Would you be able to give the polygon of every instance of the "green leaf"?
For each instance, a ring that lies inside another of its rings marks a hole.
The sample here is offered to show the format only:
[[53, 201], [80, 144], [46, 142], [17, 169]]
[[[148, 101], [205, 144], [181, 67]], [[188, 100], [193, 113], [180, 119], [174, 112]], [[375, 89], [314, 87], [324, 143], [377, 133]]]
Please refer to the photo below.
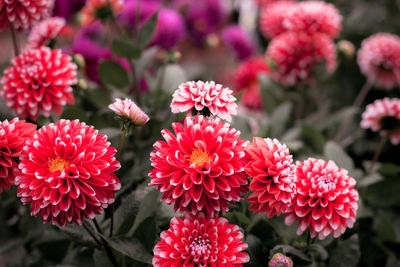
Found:
[[121, 237], [123, 238], [107, 238], [107, 240], [110, 246], [117, 251], [137, 261], [145, 263], [151, 264], [152, 260], [152, 256], [145, 248], [137, 239], [131, 238]]
[[2, 244], [1, 243], [0, 250], [0, 255], [7, 253], [7, 252], [12, 250], [21, 245], [23, 245], [23, 240], [19, 238], [16, 238]]
[[139, 31], [138, 38], [138, 42], [139, 42], [142, 49], [146, 47], [150, 42], [155, 32], [157, 26], [158, 16], [158, 12], [156, 12], [150, 19], [146, 21]]
[[272, 113], [274, 109], [282, 103], [283, 99], [283, 91], [281, 86], [273, 81], [269, 76], [265, 75], [259, 75], [258, 79], [260, 84], [262, 99], [263, 105], [266, 110], [268, 113]]
[[387, 207], [400, 206], [400, 179], [387, 179], [380, 182], [371, 185], [367, 187], [362, 195], [363, 199], [371, 205], [375, 207]]
[[87, 114], [86, 114], [84, 110], [77, 106], [67, 106], [64, 110], [61, 116], [61, 118], [72, 120], [78, 119], [82, 122], [87, 122], [88, 120]]
[[123, 38], [115, 39], [112, 44], [112, 49], [114, 53], [121, 57], [127, 58], [128, 59], [132, 59], [132, 58], [136, 59], [140, 57], [141, 53], [141, 49], [130, 40], [126, 38], [122, 37]]
[[292, 103], [288, 102], [285, 102], [277, 107], [273, 112], [271, 115], [270, 120], [270, 135], [273, 137], [277, 137], [281, 135], [286, 128], [286, 126], [290, 118], [290, 117], [292, 110]]
[[125, 70], [121, 65], [116, 62], [108, 60], [105, 60], [99, 64], [99, 76], [102, 83], [108, 86], [116, 87], [116, 88], [120, 89], [124, 89], [129, 86], [129, 78]]
[[319, 154], [323, 152], [323, 150], [325, 143], [325, 138], [322, 133], [312, 126], [305, 124], [304, 124], [302, 128], [302, 137], [305, 143], [309, 145], [313, 150]]
[[278, 245], [274, 247], [271, 252], [273, 254], [278, 253], [276, 252], [281, 251], [285, 254], [291, 254], [298, 257], [303, 260], [308, 261], [310, 261], [310, 258], [305, 254], [301, 251], [289, 245]]
[[98, 249], [95, 249], [94, 253], [93, 254], [93, 258], [94, 266], [99, 267], [105, 267], [112, 266], [112, 264], [109, 259], [105, 252]]
[[349, 171], [353, 170], [354, 168], [354, 163], [351, 157], [336, 143], [332, 141], [329, 141], [325, 146], [324, 152], [324, 156], [328, 159], [333, 161], [341, 168], [343, 168]]
[[359, 244], [359, 239], [357, 234], [354, 234], [348, 239], [344, 241], [339, 240], [338, 245], [331, 253], [329, 264], [330, 267], [350, 267], [357, 266], [359, 259], [361, 254]]
[[384, 163], [386, 164], [382, 164], [378, 169], [378, 172], [384, 176], [395, 176], [400, 174], [400, 166], [392, 163]]
[[135, 220], [137, 212], [138, 212], [140, 204], [140, 202], [135, 199], [135, 195], [137, 193], [134, 191], [126, 197], [122, 199], [122, 203], [120, 207], [116, 210], [114, 218], [115, 218], [115, 234], [118, 235], [123, 234], [129, 231], [129, 230], [132, 226]]
[[383, 211], [379, 211], [378, 216], [376, 221], [377, 225], [377, 237], [380, 242], [388, 241], [392, 241], [395, 242], [396, 240], [396, 233], [393, 227], [392, 223]]

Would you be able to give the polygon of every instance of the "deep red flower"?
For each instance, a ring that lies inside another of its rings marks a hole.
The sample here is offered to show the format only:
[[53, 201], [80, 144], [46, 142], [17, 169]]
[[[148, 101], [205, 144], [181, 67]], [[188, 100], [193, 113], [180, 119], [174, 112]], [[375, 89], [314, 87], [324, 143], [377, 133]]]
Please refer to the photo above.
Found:
[[300, 82], [307, 82], [312, 78], [312, 68], [316, 66], [319, 63], [325, 63], [328, 72], [333, 72], [336, 67], [336, 48], [331, 39], [327, 35], [321, 34], [308, 35], [304, 33], [287, 32], [274, 38], [269, 45], [266, 52], [267, 62], [272, 62], [274, 66], [270, 68], [270, 75], [276, 80], [286, 86], [292, 86]]
[[251, 203], [249, 209], [257, 213], [261, 213], [265, 212], [269, 218], [287, 211], [296, 192], [296, 188], [294, 176], [294, 169], [293, 160], [286, 145], [282, 145], [277, 139], [263, 139], [259, 137], [253, 137], [253, 143], [248, 145], [245, 152], [248, 156], [248, 163], [246, 164], [245, 171], [252, 179], [250, 183], [250, 189], [252, 193], [247, 200]]
[[162, 132], [165, 141], [158, 141], [153, 145], [156, 149], [150, 155], [153, 168], [149, 174], [151, 181], [149, 185], [156, 186], [163, 194], [161, 199], [168, 204], [174, 203], [174, 208], [180, 212], [188, 211], [194, 214], [201, 212], [211, 216], [228, 211], [228, 202], [235, 202], [242, 199], [241, 193], [248, 192], [248, 180], [244, 171], [245, 159], [244, 150], [247, 142], [239, 138], [240, 132], [233, 128], [229, 128], [229, 124], [223, 122], [218, 118], [208, 120], [202, 116], [198, 116], [193, 119], [187, 116], [183, 125], [178, 123], [172, 123], [175, 135], [165, 128]]
[[270, 71], [263, 57], [256, 57], [248, 60], [240, 64], [235, 71], [234, 75], [235, 79], [236, 87], [236, 92], [244, 91], [241, 99], [241, 103], [242, 103], [248, 108], [256, 110], [260, 110], [263, 108], [261, 94], [258, 79], [259, 74], [266, 74]]
[[290, 11], [291, 10], [297, 8], [297, 3], [290, 1], [278, 1], [270, 4], [266, 7], [262, 9], [260, 17], [260, 29], [264, 36], [271, 39], [276, 36], [285, 32], [288, 30], [284, 23]]
[[400, 143], [400, 99], [396, 98], [388, 99], [390, 98], [386, 98], [377, 100], [371, 104], [367, 105], [365, 112], [362, 115], [361, 127], [367, 129], [369, 128], [373, 131], [381, 131], [382, 134], [387, 134], [389, 137], [392, 144], [396, 145]]
[[232, 120], [232, 115], [237, 115], [237, 105], [235, 102], [236, 98], [232, 94], [232, 90], [225, 88], [220, 84], [216, 84], [214, 81], [208, 82], [199, 81], [197, 82], [192, 81], [181, 84], [179, 87], [173, 94], [173, 100], [171, 104], [171, 109], [173, 113], [187, 112], [189, 114], [196, 112], [202, 112], [202, 115], [208, 116], [209, 115], [215, 115], [225, 120], [230, 121]]
[[288, 10], [285, 25], [287, 29], [296, 32], [305, 32], [309, 34], [322, 33], [334, 38], [338, 36], [341, 30], [342, 26], [341, 24], [342, 18], [337, 8], [332, 4], [321, 1], [304, 1], [296, 4], [295, 8]]
[[14, 185], [15, 171], [18, 167], [17, 160], [21, 153], [26, 139], [31, 138], [36, 130], [36, 125], [23, 121], [19, 121], [17, 117], [9, 122], [8, 119], [0, 123], [0, 194], [3, 189], [7, 189], [10, 188], [10, 185]]
[[341, 169], [332, 161], [324, 162], [326, 161], [310, 158], [303, 162], [297, 162], [296, 167], [296, 179], [297, 193], [289, 210], [285, 216], [285, 223], [291, 225], [298, 220], [297, 234], [300, 235], [310, 226], [310, 234], [312, 238], [317, 237], [322, 240], [331, 234], [336, 238], [345, 232], [346, 228], [352, 228], [356, 220], [356, 214], [358, 207], [358, 191], [354, 189], [356, 182], [353, 178], [348, 176], [347, 170]]
[[35, 49], [47, 45], [58, 36], [65, 26], [66, 22], [64, 18], [55, 17], [51, 17], [40, 22], [34, 26], [30, 32], [28, 39], [29, 42], [28, 47], [31, 49]]
[[8, 27], [11, 22], [16, 29], [26, 29], [30, 27], [35, 23], [48, 16], [53, 5], [51, 0], [0, 0], [0, 30]]
[[380, 87], [389, 89], [400, 85], [400, 38], [395, 35], [387, 33], [379, 33], [374, 35], [373, 35], [363, 41], [360, 49], [358, 52], [358, 63], [363, 74], [367, 76], [367, 78], [370, 82], [375, 83]]
[[51, 112], [61, 115], [64, 104], [74, 104], [74, 97], [71, 85], [76, 83], [77, 67], [72, 62], [70, 56], [62, 54], [61, 50], [56, 49], [52, 50], [47, 47], [42, 47], [38, 49], [28, 50], [12, 60], [12, 65], [4, 70], [4, 75], [0, 81], [3, 86], [0, 90], [0, 94], [5, 99], [9, 109], [14, 109], [19, 117], [24, 118], [29, 118], [36, 121], [40, 113], [48, 118]]
[[92, 127], [78, 121], [60, 120], [55, 124], [51, 123], [37, 131], [32, 139], [28, 139], [20, 157], [19, 171], [16, 176], [15, 182], [18, 187], [17, 195], [21, 198], [23, 204], [31, 204], [31, 215], [37, 216], [41, 213], [42, 221], [64, 226], [74, 222], [80, 225], [86, 219], [93, 219], [95, 215], [102, 213], [104, 208], [113, 203], [115, 198], [113, 192], [119, 190], [121, 185], [114, 173], [121, 166], [114, 156], [116, 149], [110, 146], [106, 136], [99, 133]]
[[184, 267], [228, 266], [235, 267], [243, 266], [243, 263], [249, 262], [249, 257], [247, 253], [243, 252], [248, 246], [243, 240], [243, 235], [238, 226], [229, 224], [228, 220], [224, 218], [218, 217], [209, 219], [201, 214], [195, 218], [193, 215], [185, 215], [183, 219], [176, 217], [171, 219], [169, 229], [161, 233], [161, 241], [157, 243], [154, 249], [153, 266], [158, 267], [183, 266]]

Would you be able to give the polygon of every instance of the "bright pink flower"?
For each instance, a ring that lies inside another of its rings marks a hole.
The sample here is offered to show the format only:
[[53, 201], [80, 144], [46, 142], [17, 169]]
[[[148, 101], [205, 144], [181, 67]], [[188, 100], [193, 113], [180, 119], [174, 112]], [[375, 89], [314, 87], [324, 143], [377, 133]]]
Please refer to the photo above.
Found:
[[86, 4], [82, 10], [82, 25], [85, 26], [89, 25], [97, 19], [105, 20], [117, 15], [121, 11], [123, 10], [124, 6], [124, 2], [121, 0], [87, 0]]
[[396, 145], [400, 143], [400, 99], [396, 98], [391, 99], [387, 98], [377, 100], [373, 103], [368, 105], [365, 112], [362, 115], [361, 127], [367, 129], [369, 128], [373, 131], [382, 131], [382, 134], [388, 134], [389, 137], [392, 144]]
[[38, 49], [28, 50], [12, 60], [12, 65], [4, 70], [4, 75], [0, 81], [3, 86], [0, 90], [0, 94], [6, 101], [9, 109], [14, 109], [19, 117], [24, 118], [29, 118], [36, 121], [40, 113], [47, 117], [53, 112], [59, 115], [62, 113], [63, 106], [74, 103], [74, 97], [71, 86], [77, 82], [77, 78], [76, 65], [72, 63], [70, 56], [62, 54], [61, 50], [56, 49], [52, 50], [47, 47], [42, 47]]
[[236, 90], [238, 92], [244, 90], [241, 101], [247, 108], [255, 110], [261, 110], [263, 107], [260, 89], [258, 79], [259, 74], [266, 74], [270, 71], [263, 57], [257, 57], [246, 61], [240, 64], [235, 71], [234, 78], [235, 76]]
[[15, 173], [14, 173], [18, 166], [17, 160], [21, 153], [26, 139], [31, 138], [36, 130], [36, 125], [23, 121], [19, 121], [17, 117], [9, 122], [8, 119], [0, 123], [0, 194], [3, 189], [10, 189], [10, 185], [14, 185]]
[[187, 112], [188, 114], [196, 114], [199, 112], [203, 115], [207, 116], [211, 115], [215, 115], [227, 121], [232, 121], [232, 115], [237, 115], [237, 105], [235, 102], [236, 98], [232, 94], [232, 90], [225, 88], [220, 84], [217, 84], [213, 81], [204, 83], [203, 81], [194, 82], [193, 80], [182, 84], [179, 87], [173, 94], [173, 100], [171, 104], [171, 109], [173, 113]]
[[280, 253], [276, 253], [271, 259], [268, 264], [268, 267], [293, 267], [293, 263], [292, 259]]
[[8, 27], [11, 22], [16, 29], [26, 29], [30, 27], [35, 23], [48, 16], [53, 5], [53, 1], [49, 0], [0, 0], [0, 30]]
[[250, 189], [252, 193], [247, 200], [251, 203], [249, 209], [257, 213], [261, 213], [265, 212], [269, 218], [286, 212], [296, 192], [296, 187], [294, 179], [294, 169], [293, 160], [286, 145], [282, 145], [277, 139], [263, 139], [259, 137], [253, 137], [253, 143], [248, 145], [245, 152], [248, 156], [248, 162], [245, 168], [246, 173], [252, 178], [250, 185]]
[[236, 267], [243, 266], [243, 263], [247, 263], [250, 259], [247, 253], [243, 252], [249, 246], [242, 241], [244, 236], [237, 225], [230, 225], [227, 219], [219, 217], [209, 219], [201, 214], [199, 216], [187, 215], [182, 219], [177, 217], [171, 219], [169, 229], [161, 233], [161, 241], [157, 243], [154, 249], [153, 266], [158, 267], [183, 266], [184, 267], [229, 266]]
[[292, 86], [300, 82], [307, 82], [312, 78], [312, 68], [318, 64], [324, 62], [326, 65], [328, 72], [333, 72], [336, 67], [336, 48], [333, 42], [327, 35], [319, 34], [310, 35], [303, 33], [287, 32], [274, 38], [269, 45], [266, 54], [267, 62], [273, 62], [274, 67], [270, 67], [271, 70], [270, 75], [276, 80], [286, 86]]
[[400, 38], [395, 35], [387, 33], [380, 33], [373, 35], [363, 41], [360, 49], [358, 52], [358, 63], [363, 74], [366, 75], [369, 81], [375, 83], [380, 87], [389, 89], [400, 85]]
[[341, 169], [332, 161], [324, 162], [326, 161], [310, 158], [303, 162], [297, 162], [296, 167], [296, 178], [297, 194], [294, 199], [291, 207], [285, 216], [285, 223], [291, 225], [298, 220], [297, 234], [302, 235], [309, 226], [311, 238], [317, 237], [322, 240], [331, 234], [336, 238], [345, 232], [346, 228], [352, 228], [356, 220], [356, 214], [358, 207], [358, 193], [355, 188], [356, 182], [353, 178], [348, 176], [347, 170]]
[[332, 4], [321, 1], [305, 1], [297, 3], [295, 8], [289, 10], [285, 21], [285, 25], [287, 29], [295, 32], [305, 32], [310, 34], [321, 33], [326, 34], [330, 37], [334, 38], [338, 36], [341, 30], [342, 26], [341, 24], [342, 18], [337, 8]]
[[28, 47], [31, 49], [35, 49], [44, 46], [48, 45], [50, 42], [56, 38], [65, 26], [66, 23], [64, 18], [55, 17], [51, 17], [40, 22], [33, 27], [30, 33], [28, 38], [29, 42]]
[[271, 39], [274, 37], [287, 31], [284, 23], [287, 18], [288, 14], [292, 9], [296, 9], [297, 3], [290, 1], [278, 1], [273, 3], [262, 9], [260, 17], [260, 29], [264, 36]]
[[284, 1], [288, 1], [286, 0], [254, 0], [256, 4], [262, 8], [265, 7], [267, 7], [277, 2]]
[[172, 124], [175, 135], [165, 128], [162, 132], [165, 141], [158, 141], [153, 145], [156, 149], [150, 155], [153, 168], [149, 174], [151, 178], [150, 185], [155, 186], [163, 193], [162, 198], [168, 204], [174, 203], [174, 208], [182, 213], [186, 211], [193, 213], [204, 213], [211, 216], [228, 212], [228, 202], [236, 202], [242, 199], [241, 193], [248, 192], [248, 180], [244, 171], [245, 159], [245, 149], [247, 142], [239, 138], [240, 132], [233, 128], [229, 128], [229, 124], [221, 122], [220, 118], [208, 119], [202, 116], [197, 116], [193, 119], [187, 116], [183, 126], [180, 122]]
[[102, 213], [104, 208], [113, 203], [115, 198], [113, 192], [119, 190], [121, 185], [114, 172], [120, 168], [120, 164], [115, 158], [116, 149], [110, 146], [110, 142], [107, 141], [107, 136], [100, 134], [92, 127], [78, 121], [60, 120], [55, 124], [51, 123], [37, 131], [32, 139], [28, 139], [20, 157], [19, 171], [16, 176], [15, 182], [18, 187], [17, 195], [21, 198], [23, 204], [31, 204], [31, 215], [36, 216], [41, 214], [43, 222], [47, 222], [64, 226], [74, 222], [80, 225], [86, 219], [93, 219], [95, 215]]
[[109, 105], [108, 107], [115, 112], [115, 113], [123, 118], [127, 119], [131, 122], [136, 125], [140, 125], [141, 126], [145, 124], [149, 121], [149, 118], [146, 113], [141, 110], [132, 100], [127, 98], [124, 100], [117, 98], [115, 102], [114, 103]]

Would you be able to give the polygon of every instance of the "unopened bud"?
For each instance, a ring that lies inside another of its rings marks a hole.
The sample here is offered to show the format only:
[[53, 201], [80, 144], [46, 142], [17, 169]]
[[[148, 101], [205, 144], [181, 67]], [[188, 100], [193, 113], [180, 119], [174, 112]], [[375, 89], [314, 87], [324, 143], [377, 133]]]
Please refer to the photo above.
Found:
[[347, 40], [342, 40], [337, 43], [338, 50], [342, 53], [348, 58], [350, 59], [354, 57], [355, 53], [355, 47], [353, 43]]
[[293, 267], [293, 261], [288, 257], [280, 253], [276, 253], [271, 259], [268, 264], [268, 267]]
[[81, 78], [81, 79], [78, 80], [77, 87], [82, 90], [87, 90], [88, 88], [88, 84], [86, 80]]
[[206, 43], [208, 47], [213, 48], [218, 46], [220, 42], [220, 39], [218, 35], [216, 34], [211, 34], [207, 36]]
[[84, 57], [80, 54], [74, 54], [73, 57], [73, 62], [77, 65], [78, 69], [82, 69], [85, 68], [85, 61]]

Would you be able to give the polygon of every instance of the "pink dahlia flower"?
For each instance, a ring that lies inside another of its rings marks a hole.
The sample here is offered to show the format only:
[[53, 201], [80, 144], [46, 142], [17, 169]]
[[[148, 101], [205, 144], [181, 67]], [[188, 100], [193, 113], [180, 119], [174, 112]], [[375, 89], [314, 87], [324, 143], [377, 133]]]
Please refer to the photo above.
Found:
[[296, 4], [295, 8], [289, 10], [287, 17], [285, 21], [285, 25], [289, 30], [297, 32], [306, 32], [310, 34], [321, 33], [325, 34], [332, 38], [338, 37], [342, 27], [341, 22], [342, 22], [342, 18], [337, 8], [332, 4], [321, 1], [304, 1]]
[[297, 7], [297, 3], [290, 1], [278, 1], [272, 3], [266, 7], [262, 9], [260, 17], [260, 29], [264, 36], [271, 39], [287, 31], [287, 29], [284, 23], [287, 18], [289, 12]]
[[0, 123], [0, 194], [3, 189], [10, 189], [10, 185], [14, 185], [15, 174], [15, 170], [18, 169], [18, 159], [23, 149], [24, 144], [27, 139], [32, 137], [36, 129], [36, 125], [23, 121], [19, 121], [17, 117], [9, 122], [8, 119]]
[[119, 13], [124, 8], [124, 4], [123, 0], [87, 0], [86, 4], [82, 10], [82, 25], [85, 26], [89, 25], [97, 19], [103, 20], [111, 18]]
[[56, 38], [65, 26], [66, 22], [65, 19], [57, 17], [51, 17], [40, 22], [33, 27], [30, 33], [28, 38], [29, 42], [28, 47], [31, 49], [35, 49], [44, 46], [48, 45], [50, 42]]
[[48, 16], [53, 5], [51, 0], [0, 0], [0, 30], [9, 27], [10, 22], [17, 29], [26, 29], [30, 27], [35, 23]]
[[245, 159], [245, 149], [247, 142], [239, 138], [240, 132], [232, 128], [229, 128], [229, 124], [221, 122], [220, 118], [208, 119], [202, 116], [198, 116], [193, 119], [187, 116], [183, 125], [177, 122], [172, 124], [175, 135], [165, 128], [162, 132], [165, 141], [158, 141], [153, 145], [156, 149], [150, 155], [153, 168], [149, 174], [151, 178], [150, 185], [155, 186], [163, 193], [162, 198], [168, 204], [174, 203], [174, 208], [180, 212], [188, 211], [193, 214], [204, 213], [211, 216], [228, 212], [228, 202], [236, 202], [242, 199], [241, 194], [248, 191], [248, 180], [244, 171]]
[[109, 105], [108, 107], [112, 110], [118, 115], [124, 119], [126, 119], [133, 123], [133, 124], [142, 126], [142, 125], [146, 124], [149, 120], [149, 118], [146, 113], [141, 110], [132, 100], [127, 98], [124, 100], [117, 98], [115, 102], [114, 103]]
[[273, 4], [281, 1], [288, 1], [286, 0], [254, 0], [255, 3], [262, 8], [264, 7], [268, 7]]
[[387, 33], [379, 33], [374, 35], [373, 35], [363, 41], [360, 49], [358, 52], [358, 63], [362, 73], [366, 76], [369, 81], [375, 83], [380, 87], [388, 89], [399, 86], [400, 82], [400, 38], [395, 35]]
[[115, 158], [116, 149], [110, 146], [110, 142], [107, 141], [107, 136], [100, 134], [92, 127], [78, 121], [60, 120], [55, 124], [51, 123], [37, 131], [32, 139], [27, 140], [20, 158], [19, 170], [16, 177], [15, 182], [18, 187], [17, 195], [21, 198], [23, 204], [31, 204], [31, 215], [36, 216], [41, 214], [43, 222], [47, 222], [64, 226], [74, 222], [80, 225], [86, 219], [93, 219], [95, 215], [102, 213], [104, 208], [113, 203], [115, 198], [113, 192], [119, 190], [121, 185], [114, 172], [120, 168], [120, 164]]
[[316, 66], [319, 63], [324, 62], [328, 72], [333, 72], [336, 67], [336, 47], [330, 38], [326, 35], [321, 34], [309, 35], [304, 33], [288, 32], [274, 38], [269, 45], [266, 52], [267, 62], [272, 61], [276, 65], [273, 69], [272, 67], [270, 75], [277, 81], [286, 86], [292, 86], [300, 82], [307, 82], [312, 78], [312, 68]]
[[347, 170], [341, 169], [332, 161], [324, 162], [326, 161], [310, 158], [303, 162], [297, 162], [296, 167], [296, 178], [297, 194], [293, 200], [292, 206], [285, 216], [285, 224], [292, 225], [295, 221], [299, 221], [296, 234], [301, 235], [310, 226], [310, 234], [312, 238], [317, 237], [322, 240], [331, 234], [336, 238], [345, 232], [346, 228], [352, 228], [356, 220], [356, 214], [358, 207], [358, 193], [355, 188], [356, 182], [353, 178], [348, 176]]
[[199, 113], [205, 116], [215, 115], [225, 120], [230, 121], [232, 120], [232, 115], [237, 115], [237, 105], [235, 102], [236, 98], [232, 94], [232, 90], [225, 88], [220, 84], [216, 84], [214, 81], [208, 82], [199, 81], [197, 82], [191, 81], [181, 84], [179, 87], [174, 93], [171, 105], [171, 109], [173, 113], [187, 112], [189, 114], [195, 114]]
[[400, 143], [400, 99], [396, 98], [391, 99], [387, 98], [377, 100], [373, 103], [368, 105], [365, 112], [362, 115], [361, 127], [366, 129], [370, 129], [373, 131], [381, 131], [383, 133], [388, 135], [392, 144], [396, 145]]
[[187, 267], [192, 266], [206, 267], [207, 266], [229, 266], [236, 267], [243, 266], [243, 263], [249, 262], [249, 257], [247, 253], [243, 252], [249, 246], [242, 241], [244, 236], [237, 225], [230, 225], [227, 219], [219, 217], [209, 219], [202, 215], [195, 217], [192, 215], [186, 215], [183, 219], [176, 217], [171, 219], [169, 229], [161, 233], [161, 241], [157, 243], [154, 249], [153, 266], [158, 267], [181, 266]]
[[293, 160], [286, 145], [282, 145], [277, 139], [263, 139], [259, 137], [253, 137], [253, 143], [248, 145], [245, 152], [248, 156], [248, 161], [245, 168], [246, 173], [252, 178], [250, 185], [250, 189], [252, 193], [247, 200], [251, 203], [249, 209], [257, 213], [261, 213], [266, 212], [268, 218], [285, 213], [289, 207], [296, 192], [296, 188], [294, 176], [294, 169]]
[[14, 109], [19, 117], [24, 118], [29, 118], [36, 121], [40, 113], [47, 117], [53, 112], [59, 115], [62, 113], [63, 106], [74, 103], [74, 97], [71, 86], [77, 82], [77, 69], [76, 65], [72, 63], [70, 56], [62, 54], [61, 50], [56, 49], [52, 50], [47, 47], [42, 47], [38, 49], [28, 50], [12, 60], [12, 65], [4, 70], [4, 75], [0, 81], [3, 86], [0, 90], [0, 94], [5, 99], [9, 109]]

